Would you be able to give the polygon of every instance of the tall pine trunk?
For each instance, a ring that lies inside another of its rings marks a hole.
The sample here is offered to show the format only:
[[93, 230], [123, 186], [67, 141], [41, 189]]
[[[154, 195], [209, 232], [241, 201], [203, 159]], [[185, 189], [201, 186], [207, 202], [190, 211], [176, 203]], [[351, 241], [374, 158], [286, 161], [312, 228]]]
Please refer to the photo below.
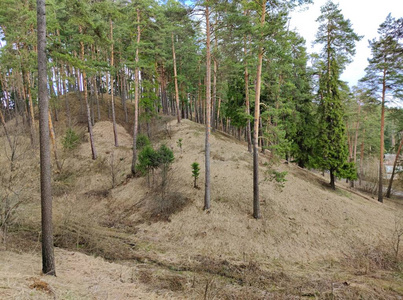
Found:
[[213, 132], [215, 131], [216, 127], [216, 109], [217, 89], [217, 80], [218, 64], [217, 60], [218, 50], [218, 39], [217, 35], [218, 27], [217, 15], [216, 14], [215, 28], [213, 28], [214, 32], [215, 32], [214, 47], [213, 68], [213, 89], [212, 106], [212, 110], [211, 108], [212, 113], [211, 120], [211, 124]]
[[[253, 217], [258, 220], [261, 216], [260, 211], [259, 184], [259, 169], [258, 146], [259, 130], [260, 108], [261, 77], [262, 70], [263, 54], [264, 50], [262, 45], [259, 45], [258, 60], [256, 80], [255, 97], [254, 127], [253, 140]], [[260, 25], [262, 30], [260, 43], [264, 42], [263, 41], [263, 28], [265, 23], [266, 7], [266, 2], [267, 1], [263, 0], [261, 4], [261, 21]]]
[[209, 5], [207, 0], [206, 2], [206, 9], [205, 13], [206, 19], [206, 77], [206, 119], [205, 126], [206, 124], [205, 145], [205, 189], [204, 206], [204, 210], [210, 209], [210, 193], [211, 189], [210, 182], [210, 143], [211, 121], [211, 65], [210, 42], [210, 26], [209, 17], [210, 19], [209, 10]]
[[[245, 80], [245, 95], [246, 113], [248, 118], [247, 119], [246, 131], [248, 147], [248, 152], [252, 152], [251, 128], [251, 124], [249, 116], [250, 116], [250, 110], [249, 89], [249, 74], [248, 69], [247, 54], [247, 40], [245, 35], [244, 38], [244, 52], [245, 58], [244, 56], [245, 64], [245, 76], [244, 74]], [[245, 16], [249, 15], [248, 14], [247, 11], [244, 12]]]
[[54, 254], [52, 216], [52, 201], [51, 178], [50, 152], [49, 139], [48, 114], [49, 106], [47, 84], [47, 69], [46, 46], [46, 27], [45, 0], [37, 0], [37, 19], [38, 51], [38, 87], [39, 109], [40, 143], [40, 162], [41, 202], [42, 254], [42, 270], [44, 274], [52, 275], [56, 275]]
[[173, 58], [174, 74], [175, 93], [176, 104], [176, 108], [177, 120], [179, 124], [181, 121], [181, 117], [179, 107], [179, 97], [178, 82], [177, 75], [176, 56], [174, 44], [174, 36], [173, 32], [171, 33], [172, 45]]
[[113, 86], [114, 86], [113, 82], [114, 56], [114, 51], [113, 32], [113, 28], [112, 19], [110, 19], [110, 25], [111, 45], [111, 74], [110, 72], [111, 80], [111, 89], [112, 87], [111, 95], [111, 99], [112, 119], [113, 123], [114, 141], [115, 147], [118, 147], [118, 138], [116, 124], [115, 110], [114, 97]]
[[[71, 118], [70, 107], [68, 98], [67, 94], [66, 81], [62, 78], [63, 76], [61, 75], [62, 85], [63, 87], [65, 100], [66, 116], [68, 127], [71, 128]], [[61, 64], [61, 68], [60, 73], [63, 74], [64, 74], [63, 65], [64, 64]]]
[[378, 194], [378, 201], [382, 203], [383, 201], [383, 171], [384, 163], [383, 159], [384, 153], [384, 126], [385, 110], [385, 106], [386, 84], [386, 71], [384, 68], [383, 75], [383, 83], [382, 94], [381, 115], [381, 125], [380, 146], [380, 158], [379, 173]]
[[138, 67], [139, 59], [139, 46], [141, 34], [140, 27], [140, 12], [138, 8], [137, 10], [137, 35], [135, 61], [135, 101], [134, 99], [135, 105], [134, 119], [133, 134], [133, 151], [132, 164], [131, 169], [132, 175], [136, 174], [137, 152], [137, 141], [138, 121], [138, 117], [139, 95], [139, 65]]
[[[86, 73], [84, 69], [81, 72], [83, 80], [84, 95], [84, 99], [86, 107], [87, 117], [88, 129], [90, 140], [91, 150], [92, 154], [92, 158], [94, 161], [97, 157], [93, 136], [93, 133], [91, 119], [91, 114], [88, 99], [87, 82]], [[84, 45], [83, 41], [80, 41], [81, 49], [81, 58], [83, 64], [84, 62]], [[80, 25], [79, 28], [80, 33], [82, 33], [82, 28]]]
[[359, 180], [359, 184], [361, 187], [363, 175], [363, 168], [364, 152], [364, 147], [365, 129], [364, 127], [362, 142], [361, 141], [360, 158], [360, 165]]

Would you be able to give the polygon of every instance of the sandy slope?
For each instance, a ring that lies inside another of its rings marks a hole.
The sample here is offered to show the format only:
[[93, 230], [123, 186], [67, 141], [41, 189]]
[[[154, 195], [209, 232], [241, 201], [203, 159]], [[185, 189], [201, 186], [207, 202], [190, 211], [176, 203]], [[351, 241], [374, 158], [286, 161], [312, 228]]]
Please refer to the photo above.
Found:
[[40, 256], [28, 253], [20, 254], [6, 251], [1, 251], [0, 262], [0, 299], [114, 299], [169, 299], [170, 295], [166, 292], [158, 295], [148, 289], [143, 285], [139, 284], [133, 268], [107, 262], [100, 258], [96, 258], [76, 252], [71, 252], [56, 248], [55, 257], [56, 257], [57, 277], [47, 276], [40, 275], [41, 263]]
[[[167, 125], [169, 136], [165, 130], [158, 134], [155, 147], [164, 142], [174, 150], [175, 160], [172, 168], [168, 194], [187, 200], [187, 205], [180, 211], [170, 216], [168, 221], [155, 221], [147, 219], [147, 213], [156, 194], [149, 188], [145, 177], [125, 179], [130, 172], [132, 139], [123, 127], [118, 125], [119, 147], [114, 148], [112, 124], [106, 121], [96, 123], [94, 130], [95, 141], [99, 157], [96, 161], [91, 161], [89, 143], [83, 143], [78, 150], [64, 157], [64, 170], [76, 175], [62, 182], [71, 188], [55, 196], [54, 212], [56, 233], [62, 235], [78, 224], [93, 237], [99, 233], [95, 247], [114, 238], [102, 225], [112, 227], [114, 235], [132, 240], [136, 247], [131, 253], [168, 266], [191, 268], [208, 260], [214, 261], [223, 260], [235, 265], [256, 263], [263, 269], [310, 275], [322, 271], [318, 266], [335, 261], [341, 262], [362, 252], [369, 253], [379, 246], [390, 250], [396, 219], [402, 215], [401, 208], [391, 203], [380, 204], [340, 189], [331, 192], [321, 177], [292, 165], [279, 164], [272, 167], [279, 171], [287, 171], [286, 182], [283, 188], [265, 178], [267, 156], [261, 156], [261, 197], [262, 219], [256, 221], [251, 217], [252, 203], [252, 159], [245, 144], [221, 133], [214, 133], [211, 140], [212, 209], [208, 212], [203, 212], [204, 152], [204, 126], [183, 119], [181, 125], [171, 120]], [[122, 264], [114, 263], [75, 252], [57, 249], [56, 254], [58, 278], [40, 276], [40, 255], [36, 251], [20, 254], [1, 250], [0, 255], [0, 299], [43, 299], [45, 292], [33, 290], [30, 286], [40, 279], [50, 285], [48, 298], [69, 299], [147, 299], [185, 296], [195, 275], [180, 275], [186, 278], [184, 287], [175, 292], [140, 280], [142, 267], [148, 269], [154, 279], [166, 272], [149, 265], [141, 266], [133, 261]], [[18, 167], [18, 182], [29, 187], [29, 200], [17, 214], [16, 222], [22, 227], [39, 228], [39, 193], [36, 185], [38, 166], [31, 156], [25, 155]], [[200, 189], [194, 189], [190, 165], [196, 161], [201, 165]], [[111, 171], [113, 163], [117, 186], [112, 190]], [[198, 290], [192, 297], [198, 299], [205, 289], [201, 283]], [[121, 251], [112, 243], [109, 247], [109, 253]], [[6, 165], [7, 159], [1, 151], [0, 162]], [[2, 177], [10, 176], [8, 171], [2, 171]], [[180, 150], [177, 141], [181, 138], [183, 146]], [[390, 283], [394, 288], [402, 281]]]
[[[265, 180], [265, 166], [260, 167], [262, 219], [257, 221], [251, 218], [252, 202], [252, 158], [244, 145], [219, 133], [213, 135], [211, 143], [212, 153], [211, 175], [212, 181], [212, 210], [208, 213], [202, 212], [204, 189], [196, 190], [192, 188], [191, 163], [197, 161], [201, 166], [200, 186], [203, 186], [204, 176], [203, 127], [188, 120], [183, 120], [182, 125], [171, 122], [172, 139], [164, 141], [175, 150], [174, 177], [171, 189], [186, 194], [192, 203], [184, 210], [171, 218], [171, 222], [165, 223], [144, 224], [139, 227], [138, 236], [155, 241], [166, 250], [165, 256], [188, 258], [197, 254], [216, 257], [224, 256], [239, 261], [246, 259], [254, 259], [270, 263], [274, 261], [305, 263], [311, 261], [328, 258], [340, 258], [345, 253], [363, 245], [374, 246], [378, 245], [380, 239], [384, 240], [392, 236], [396, 212], [394, 208], [371, 201], [343, 191], [332, 192], [315, 176], [293, 165], [277, 165], [275, 169], [288, 172], [286, 185], [282, 190], [275, 183]], [[126, 197], [126, 188], [114, 192], [114, 198], [129, 201], [134, 197]], [[183, 138], [183, 152], [179, 150], [176, 143], [179, 138]], [[262, 163], [269, 160], [265, 157], [261, 157]]]

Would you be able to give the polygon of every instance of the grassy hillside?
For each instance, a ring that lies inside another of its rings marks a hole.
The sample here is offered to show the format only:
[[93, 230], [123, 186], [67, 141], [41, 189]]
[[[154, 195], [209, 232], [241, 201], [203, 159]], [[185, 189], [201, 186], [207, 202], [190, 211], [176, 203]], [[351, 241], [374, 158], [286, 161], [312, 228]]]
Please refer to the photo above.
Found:
[[[252, 219], [252, 159], [245, 144], [220, 132], [213, 133], [211, 144], [212, 209], [203, 212], [204, 178], [204, 127], [189, 120], [177, 124], [174, 118], [161, 116], [152, 124], [153, 144], [155, 148], [164, 143], [173, 150], [175, 157], [169, 176], [167, 189], [162, 192], [158, 170], [150, 180], [150, 188], [146, 177], [129, 178], [132, 151], [131, 124], [125, 125], [122, 110], [118, 104], [118, 124], [119, 148], [114, 147], [112, 124], [107, 119], [107, 105], [102, 106], [102, 121], [95, 123], [94, 136], [99, 158], [93, 162], [85, 128], [80, 127], [80, 112], [77, 97], [70, 94], [76, 131], [82, 137], [80, 145], [72, 151], [62, 150], [61, 140], [66, 128], [63, 113], [56, 124], [59, 154], [63, 166], [60, 172], [54, 166], [53, 183], [57, 278], [40, 275], [40, 207], [38, 150], [31, 147], [28, 136], [10, 121], [9, 129], [18, 144], [16, 165], [11, 171], [8, 146], [5, 137], [0, 134], [0, 153], [2, 197], [12, 205], [16, 204], [0, 254], [0, 299], [41, 299], [47, 298], [70, 299], [150, 299], [154, 298], [215, 299], [291, 299], [310, 298], [333, 299], [396, 299], [403, 296], [402, 249], [397, 259], [394, 250], [397, 240], [397, 232], [403, 228], [403, 211], [398, 201], [383, 204], [340, 185], [336, 192], [329, 189], [325, 178], [291, 164], [273, 163], [268, 155], [261, 155], [261, 198], [262, 220]], [[194, 189], [190, 165], [196, 161], [201, 165], [200, 189]], [[271, 178], [274, 171], [287, 172], [283, 186]], [[182, 147], [177, 146], [182, 138]]]

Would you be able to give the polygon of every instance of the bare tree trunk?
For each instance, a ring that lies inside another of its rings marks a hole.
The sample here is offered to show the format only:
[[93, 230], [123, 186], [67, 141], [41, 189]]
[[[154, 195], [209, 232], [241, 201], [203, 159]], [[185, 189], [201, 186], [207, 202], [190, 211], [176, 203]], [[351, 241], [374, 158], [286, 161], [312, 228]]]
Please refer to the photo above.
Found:
[[133, 154], [131, 170], [132, 174], [135, 175], [136, 173], [137, 151], [137, 142], [138, 122], [138, 117], [139, 95], [139, 65], [138, 67], [139, 59], [139, 46], [141, 34], [140, 25], [140, 12], [138, 8], [137, 11], [137, 36], [135, 60], [135, 107], [133, 133]]
[[217, 78], [218, 66], [217, 57], [218, 45], [218, 41], [217, 30], [218, 32], [217, 25], [218, 25], [217, 14], [216, 15], [215, 28], [213, 28], [214, 33], [215, 31], [214, 47], [213, 68], [213, 87], [212, 108], [211, 121], [212, 131], [214, 132], [216, 128], [216, 109], [217, 89]]
[[29, 112], [28, 114], [30, 122], [30, 134], [31, 144], [34, 145], [35, 141], [35, 126], [34, 113], [32, 97], [30, 83], [30, 78], [29, 74], [26, 73], [28, 72], [23, 71], [23, 74], [26, 87], [26, 95], [28, 96], [28, 100]]
[[114, 50], [113, 33], [113, 29], [112, 20], [110, 17], [110, 25], [111, 45], [111, 88], [112, 86], [111, 99], [112, 117], [113, 125], [114, 139], [115, 147], [118, 147], [118, 138], [116, 125], [115, 108], [114, 100], [113, 85], [113, 78], [112, 74], [115, 72], [113, 72], [114, 64]]
[[35, 120], [34, 115], [34, 111], [32, 97], [31, 89], [30, 85], [31, 85], [30, 79], [30, 75], [26, 72], [25, 73], [27, 89], [27, 92], [29, 104], [29, 109], [31, 125], [33, 132], [35, 132], [35, 127], [34, 122]]
[[[357, 159], [357, 151], [358, 137], [358, 133], [360, 122], [359, 118], [357, 121], [355, 130], [355, 134], [354, 149], [353, 157], [354, 159], [354, 163], [356, 163]], [[358, 111], [358, 118], [361, 117], [360, 116], [361, 106], [359, 102]]]
[[378, 200], [379, 202], [383, 202], [383, 168], [384, 164], [383, 160], [384, 152], [384, 125], [385, 105], [386, 83], [386, 71], [384, 68], [383, 75], [383, 87], [382, 94], [381, 115], [381, 125], [380, 146], [380, 158], [379, 173], [378, 194]]
[[[95, 97], [95, 102], [97, 109], [97, 120], [99, 121], [101, 120], [101, 116], [99, 100], [99, 90], [97, 84], [97, 77], [96, 75], [91, 77], [92, 84], [93, 90]], [[95, 62], [96, 58], [95, 51], [95, 47], [91, 47], [92, 58]]]
[[[361, 107], [360, 103], [358, 103], [358, 119], [356, 123], [355, 134], [354, 142], [353, 159], [355, 165], [357, 161], [357, 151], [358, 137], [358, 133], [360, 122], [359, 117], [360, 119], [360, 115]], [[354, 180], [350, 180], [350, 187], [354, 187]]]
[[363, 135], [363, 139], [361, 143], [361, 147], [360, 160], [360, 169], [359, 182], [360, 187], [362, 183], [363, 173], [363, 167], [364, 151], [364, 142], [365, 130], [364, 128]]
[[126, 77], [125, 70], [123, 69], [121, 77], [121, 96], [122, 104], [125, 116], [125, 122], [128, 123], [128, 114], [126, 102]]
[[38, 87], [39, 109], [40, 142], [41, 190], [42, 242], [42, 270], [44, 274], [52, 275], [56, 276], [55, 265], [53, 239], [52, 212], [52, 199], [51, 178], [50, 155], [49, 138], [48, 115], [49, 105], [48, 101], [47, 80], [47, 69], [46, 46], [46, 25], [45, 0], [37, 0], [37, 20], [38, 50]]
[[[219, 97], [218, 100], [217, 115], [217, 122], [219, 122], [220, 118], [221, 101], [221, 97]], [[221, 123], [221, 130], [223, 130], [223, 127]], [[218, 129], [218, 124], [217, 127]]]
[[391, 191], [394, 178], [396, 168], [398, 160], [399, 160], [400, 153], [403, 145], [403, 137], [402, 135], [401, 141], [398, 148], [395, 159], [391, 176], [388, 187], [386, 195], [387, 198], [390, 198], [391, 194]]
[[[264, 50], [262, 45], [260, 45], [258, 55], [258, 63], [257, 70], [255, 94], [255, 104], [254, 125], [253, 148], [253, 212], [253, 217], [258, 220], [261, 216], [260, 211], [259, 184], [259, 169], [258, 146], [259, 129], [260, 109], [260, 103], [261, 81], [262, 66], [263, 58], [263, 54]], [[266, 9], [266, 2], [267, 1], [263, 0], [261, 4], [262, 13], [261, 14], [261, 27], [263, 27], [265, 23]], [[263, 39], [263, 31], [261, 34], [261, 43]]]
[[[91, 148], [92, 154], [92, 158], [94, 161], [97, 157], [97, 155], [93, 138], [93, 133], [92, 129], [91, 118], [90, 109], [88, 101], [87, 85], [87, 81], [86, 74], [85, 70], [82, 70], [83, 81], [84, 91], [84, 98], [86, 106], [87, 114], [88, 129], [89, 133]], [[81, 49], [81, 59], [84, 64], [84, 45], [83, 41], [80, 41]], [[79, 30], [81, 34], [82, 32], [82, 28], [80, 25]]]
[[[69, 129], [71, 126], [71, 118], [70, 107], [67, 94], [66, 83], [64, 79], [62, 78], [61, 77], [64, 93], [65, 98], [66, 116], [67, 122]], [[63, 74], [64, 74], [63, 65], [64, 64], [61, 64], [61, 68], [60, 73]]]
[[331, 168], [330, 173], [330, 185], [333, 190], [335, 190], [335, 177], [334, 172]]
[[[247, 43], [246, 36], [244, 37], [244, 41], [245, 69], [245, 92], [246, 112], [248, 118], [247, 121], [246, 131], [248, 147], [248, 152], [252, 152], [251, 128], [251, 125], [249, 117], [250, 115], [250, 111], [249, 90], [249, 75], [248, 71], [247, 52]], [[249, 15], [247, 11], [244, 12], [245, 16]]]
[[95, 75], [92, 79], [92, 84], [94, 88], [94, 92], [95, 96], [97, 111], [97, 118], [99, 122], [101, 119], [101, 113], [100, 109], [99, 98], [98, 89], [96, 83], [96, 78]]
[[174, 72], [174, 76], [175, 90], [176, 106], [177, 120], [179, 124], [181, 121], [181, 119], [179, 107], [179, 93], [178, 86], [177, 73], [176, 60], [176, 56], [174, 44], [174, 36], [173, 32], [171, 33], [172, 45], [173, 58]]
[[9, 135], [8, 132], [5, 121], [4, 117], [1, 110], [0, 108], [0, 121], [2, 125], [7, 139], [10, 146], [11, 151], [13, 148], [13, 144]]
[[6, 110], [5, 115], [7, 116], [10, 112], [10, 97], [8, 91], [7, 78], [5, 73], [4, 78], [3, 80], [2, 77], [4, 77], [0, 75], [0, 79], [1, 85], [6, 102]]
[[50, 110], [48, 112], [48, 123], [51, 140], [52, 145], [55, 158], [55, 160], [57, 168], [59, 171], [60, 172], [62, 168], [60, 162], [58, 158], [57, 147], [55, 133], [52, 121]]
[[210, 142], [211, 120], [211, 65], [210, 42], [210, 24], [209, 20], [210, 16], [209, 11], [209, 4], [206, 0], [206, 9], [205, 13], [206, 21], [206, 34], [207, 38], [206, 43], [206, 120], [205, 125], [206, 125], [205, 148], [205, 189], [204, 206], [204, 210], [210, 209], [210, 192], [211, 188], [210, 183]]

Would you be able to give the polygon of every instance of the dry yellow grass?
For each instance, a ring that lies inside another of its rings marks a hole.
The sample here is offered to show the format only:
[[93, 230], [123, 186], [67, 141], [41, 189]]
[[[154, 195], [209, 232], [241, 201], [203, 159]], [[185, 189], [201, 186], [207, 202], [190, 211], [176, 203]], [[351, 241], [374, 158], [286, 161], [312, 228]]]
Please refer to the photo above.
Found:
[[[288, 172], [284, 188], [264, 178], [268, 157], [261, 155], [260, 183], [262, 219], [254, 220], [251, 215], [252, 205], [252, 157], [245, 144], [221, 133], [214, 133], [211, 139], [212, 209], [207, 212], [203, 211], [204, 181], [204, 126], [183, 119], [181, 125], [172, 120], [166, 124], [170, 134], [164, 129], [156, 135], [155, 147], [162, 143], [173, 149], [175, 157], [169, 182], [168, 200], [181, 199], [188, 204], [166, 218], [150, 218], [150, 209], [161, 201], [159, 194], [148, 188], [145, 177], [125, 178], [130, 173], [132, 138], [122, 126], [118, 125], [119, 147], [114, 147], [112, 124], [108, 121], [97, 122], [94, 127], [94, 138], [99, 157], [95, 162], [91, 160], [89, 142], [84, 142], [74, 151], [61, 155], [64, 161], [62, 174], [55, 174], [54, 216], [56, 239], [61, 246], [78, 249], [116, 260], [112, 263], [80, 253], [56, 248], [57, 279], [40, 275], [40, 257], [36, 248], [26, 249], [22, 253], [0, 250], [0, 299], [36, 299], [51, 298], [56, 295], [58, 299], [123, 299], [184, 298], [231, 299], [274, 298], [283, 295], [318, 295], [323, 298], [330, 292], [342, 299], [353, 299], [353, 295], [391, 299], [403, 295], [402, 279], [385, 270], [387, 262], [378, 262], [391, 252], [396, 218], [402, 211], [401, 206], [391, 202], [381, 204], [340, 188], [335, 192], [328, 188], [323, 178], [293, 165], [279, 164], [274, 166], [275, 170]], [[16, 185], [24, 191], [21, 197], [29, 199], [16, 211], [12, 235], [18, 235], [17, 229], [34, 230], [36, 238], [31, 244], [38, 248], [37, 237], [40, 224], [38, 162], [37, 152], [28, 152], [18, 160]], [[191, 164], [196, 161], [201, 165], [200, 189], [194, 189], [191, 174]], [[49, 284], [49, 291], [30, 289], [37, 279]], [[116, 187], [112, 189], [111, 160], [113, 152]], [[1, 148], [0, 163], [5, 166], [8, 161]], [[29, 149], [29, 140], [25, 139], [21, 149]], [[3, 179], [10, 175], [10, 171], [3, 170], [1, 175]], [[2, 147], [6, 147], [4, 137], [0, 137]], [[176, 143], [182, 138], [182, 150]]]
[[[71, 252], [56, 248], [55, 257], [56, 257], [57, 277], [45, 276], [40, 273], [41, 265], [41, 261], [39, 255], [27, 253], [19, 254], [7, 251], [2, 251], [0, 258], [0, 299], [88, 299], [168, 299], [172, 297], [167, 291], [157, 294], [150, 290], [143, 284], [139, 282], [137, 269], [122, 265], [107, 262], [100, 258], [96, 258], [76, 252]], [[45, 288], [38, 288], [38, 283], [42, 283]]]
[[[218, 133], [213, 135], [211, 143], [212, 153], [212, 209], [207, 213], [202, 211], [204, 190], [192, 189], [191, 162], [198, 161], [201, 166], [200, 186], [204, 180], [203, 127], [184, 119], [181, 125], [171, 122], [172, 139], [164, 141], [175, 150], [174, 177], [171, 188], [187, 195], [191, 200], [192, 204], [171, 218], [171, 222], [162, 224], [158, 223], [139, 225], [138, 237], [153, 240], [165, 249], [164, 257], [171, 256], [171, 259], [186, 259], [197, 254], [212, 257], [224, 256], [235, 261], [256, 260], [270, 265], [277, 262], [304, 263], [327, 259], [339, 259], [346, 253], [362, 245], [374, 246], [384, 242], [392, 232], [396, 211], [394, 207], [379, 204], [375, 201], [369, 201], [353, 194], [339, 190], [335, 192], [328, 189], [317, 176], [291, 165], [278, 165], [276, 169], [288, 172], [287, 181], [283, 189], [278, 188], [275, 183], [264, 180], [265, 167], [261, 166], [261, 190], [262, 220], [255, 220], [251, 217], [252, 201], [252, 175], [251, 156], [244, 145]], [[114, 198], [137, 201], [132, 193], [129, 198], [126, 188], [115, 193]], [[179, 138], [183, 139], [182, 153], [175, 143]], [[268, 159], [261, 156], [262, 163]]]

